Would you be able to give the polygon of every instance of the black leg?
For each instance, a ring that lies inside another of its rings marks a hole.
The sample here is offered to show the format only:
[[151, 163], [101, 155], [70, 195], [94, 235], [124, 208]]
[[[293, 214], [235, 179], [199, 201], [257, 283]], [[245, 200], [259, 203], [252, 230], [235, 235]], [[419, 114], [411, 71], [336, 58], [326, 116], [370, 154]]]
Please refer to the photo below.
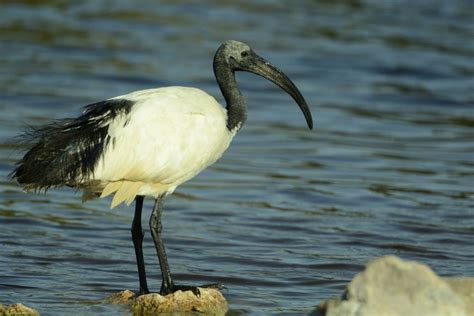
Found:
[[160, 266], [162, 275], [162, 284], [160, 294], [164, 295], [172, 293], [174, 290], [174, 283], [172, 279], [165, 250], [161, 235], [162, 231], [161, 214], [162, 213], [163, 197], [158, 197], [155, 202], [151, 215], [149, 224], [151, 232], [155, 245], [158, 256]]
[[134, 245], [135, 251], [138, 270], [139, 280], [140, 284], [139, 295], [148, 294], [149, 290], [147, 284], [143, 252], [142, 244], [144, 236], [141, 223], [141, 218], [144, 196], [136, 196], [136, 203], [135, 212], [131, 228], [132, 238]]
[[[178, 290], [186, 291], [188, 290], [192, 291], [195, 295], [199, 296], [200, 292], [197, 286], [175, 285], [173, 281], [168, 263], [163, 241], [161, 236], [162, 232], [161, 216], [164, 197], [157, 197], [149, 222], [151, 231], [158, 257], [162, 275], [162, 284], [160, 292], [161, 295], [166, 295], [174, 292]], [[224, 287], [220, 284], [209, 284], [198, 287], [223, 289]]]

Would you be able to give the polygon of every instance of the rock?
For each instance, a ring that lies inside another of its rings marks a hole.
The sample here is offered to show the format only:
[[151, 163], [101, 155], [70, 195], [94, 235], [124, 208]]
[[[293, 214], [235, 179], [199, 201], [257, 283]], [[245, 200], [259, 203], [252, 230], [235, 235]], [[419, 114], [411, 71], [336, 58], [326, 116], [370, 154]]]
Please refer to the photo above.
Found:
[[116, 293], [113, 294], [107, 298], [106, 297], [106, 302], [110, 304], [127, 304], [132, 302], [135, 298], [135, 293], [129, 290], [123, 290], [123, 291]]
[[443, 278], [444, 281], [448, 283], [451, 288], [463, 299], [469, 312], [468, 315], [470, 316], [474, 316], [474, 277], [466, 278]]
[[412, 261], [405, 261], [393, 256], [386, 256], [374, 260], [368, 264], [365, 270], [355, 276], [348, 286], [343, 298], [328, 300], [321, 303], [313, 315], [340, 316], [474, 316], [474, 309], [472, 308], [474, 292], [474, 278], [456, 279], [443, 279], [437, 276], [428, 266]]
[[188, 312], [198, 312], [206, 314], [219, 315], [225, 315], [228, 309], [228, 304], [221, 292], [216, 289], [208, 288], [199, 288], [201, 296], [197, 296], [190, 291], [179, 291], [165, 296], [155, 293], [143, 295], [136, 297], [134, 293], [128, 290], [125, 290], [110, 296], [107, 300], [108, 303], [115, 304], [130, 304], [134, 315], [145, 315], [159, 313], [171, 313], [175, 315]]
[[16, 303], [8, 306], [3, 306], [5, 305], [0, 304], [0, 316], [40, 316], [39, 312], [20, 303]]

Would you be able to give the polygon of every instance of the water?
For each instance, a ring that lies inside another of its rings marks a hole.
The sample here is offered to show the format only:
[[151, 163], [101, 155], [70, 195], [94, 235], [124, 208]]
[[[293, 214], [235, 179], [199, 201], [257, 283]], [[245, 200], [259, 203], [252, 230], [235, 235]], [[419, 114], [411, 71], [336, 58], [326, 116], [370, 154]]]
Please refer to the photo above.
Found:
[[[133, 209], [123, 206], [110, 211], [107, 198], [82, 204], [79, 193], [69, 189], [54, 190], [45, 195], [26, 194], [6, 177], [24, 148], [10, 141], [26, 126], [80, 113], [80, 106], [134, 90], [157, 86], [186, 85], [200, 87], [223, 101], [213, 77], [211, 64], [214, 51], [226, 38], [243, 40], [293, 78], [310, 104], [315, 118], [315, 130], [309, 131], [298, 108], [286, 94], [257, 76], [238, 73], [238, 80], [249, 105], [249, 119], [221, 161], [181, 187], [166, 203], [164, 236], [173, 273], [180, 283], [197, 284], [220, 282], [226, 285], [232, 315], [307, 314], [323, 299], [341, 295], [345, 284], [372, 258], [390, 253], [429, 264], [437, 273], [447, 276], [474, 275], [474, 213], [473, 209], [474, 149], [474, 43], [473, 5], [471, 1], [275, 1], [203, 1], [191, 5], [183, 1], [93, 1], [78, 3], [56, 0], [38, 2], [14, 0], [0, 3], [0, 303], [22, 302], [41, 311], [42, 315], [128, 315], [126, 308], [104, 304], [101, 300], [112, 293], [127, 288], [136, 290], [138, 286], [133, 249], [129, 232]], [[148, 231], [144, 247], [151, 288], [159, 289], [159, 269]], [[147, 215], [153, 201], [146, 200]]]

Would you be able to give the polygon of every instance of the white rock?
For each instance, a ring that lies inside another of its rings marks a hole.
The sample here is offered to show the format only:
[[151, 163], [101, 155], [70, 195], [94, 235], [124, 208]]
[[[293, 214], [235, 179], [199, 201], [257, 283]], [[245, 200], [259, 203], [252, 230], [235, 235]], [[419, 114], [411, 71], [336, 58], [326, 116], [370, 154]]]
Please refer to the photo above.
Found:
[[[328, 300], [320, 305], [320, 310], [324, 310], [326, 316], [471, 316], [465, 296], [459, 295], [460, 291], [454, 291], [449, 284], [439, 277], [426, 265], [412, 261], [405, 261], [393, 256], [386, 256], [374, 260], [368, 264], [364, 271], [355, 276], [347, 288], [346, 297], [342, 300]], [[471, 290], [474, 283], [470, 283]]]

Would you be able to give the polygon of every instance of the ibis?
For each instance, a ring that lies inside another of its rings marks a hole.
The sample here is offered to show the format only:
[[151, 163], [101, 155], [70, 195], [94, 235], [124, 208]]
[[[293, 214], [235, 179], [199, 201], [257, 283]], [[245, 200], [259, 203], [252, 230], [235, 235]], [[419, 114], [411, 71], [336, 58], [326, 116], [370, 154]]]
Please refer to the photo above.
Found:
[[[246, 43], [230, 40], [223, 43], [216, 51], [213, 62], [213, 71], [226, 103], [224, 108], [211, 95], [197, 88], [177, 86], [165, 87], [136, 91], [85, 106], [81, 116], [58, 120], [46, 125], [33, 128], [22, 135], [30, 148], [17, 163], [11, 175], [26, 191], [42, 191], [63, 186], [72, 187], [83, 190], [85, 198], [113, 196], [111, 208], [125, 202], [128, 206], [135, 200], [135, 208], [131, 231], [137, 262], [140, 295], [150, 293], [147, 283], [142, 245], [144, 237], [141, 221], [144, 198], [148, 196], [155, 200], [149, 221], [149, 226], [156, 250], [162, 276], [160, 294], [165, 295], [180, 290], [191, 290], [198, 295], [199, 291], [195, 286], [176, 285], [171, 274], [163, 241], [161, 217], [164, 199], [180, 185], [193, 177], [220, 158], [246, 120], [246, 105], [235, 79], [235, 71], [245, 71], [259, 75], [277, 85], [291, 96], [302, 111], [310, 130], [313, 125], [311, 113], [303, 96], [293, 82], [280, 70], [258, 55]], [[210, 284], [206, 287], [220, 287], [220, 284]]]

